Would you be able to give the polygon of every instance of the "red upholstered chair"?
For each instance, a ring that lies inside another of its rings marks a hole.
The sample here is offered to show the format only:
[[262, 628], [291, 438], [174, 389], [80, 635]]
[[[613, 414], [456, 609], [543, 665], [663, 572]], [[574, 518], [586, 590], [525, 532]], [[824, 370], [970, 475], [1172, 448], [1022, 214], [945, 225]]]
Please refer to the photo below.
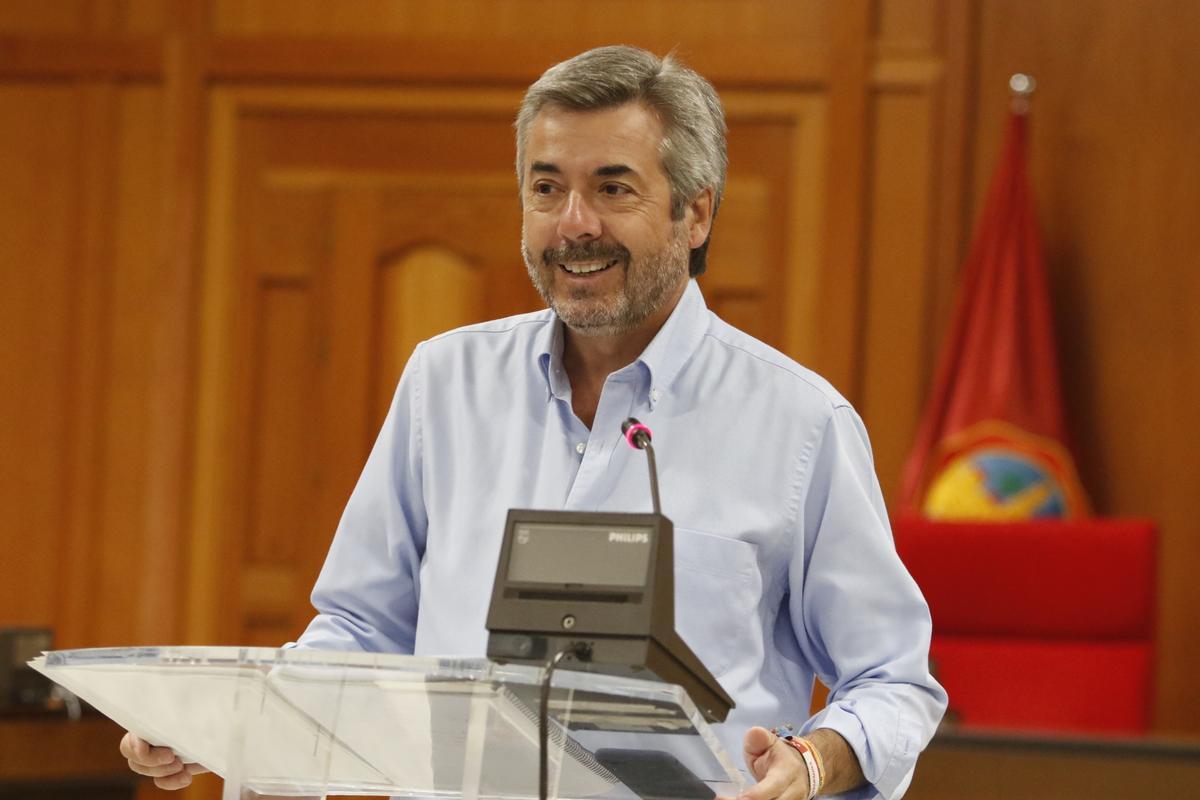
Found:
[[1103, 519], [1011, 523], [937, 522], [902, 518], [893, 524], [898, 551], [923, 591], [931, 609], [934, 631], [931, 653], [935, 674], [949, 692], [951, 711], [961, 726], [1034, 730], [1137, 734], [1149, 730], [1153, 687], [1156, 579], [1156, 529], [1148, 521]]

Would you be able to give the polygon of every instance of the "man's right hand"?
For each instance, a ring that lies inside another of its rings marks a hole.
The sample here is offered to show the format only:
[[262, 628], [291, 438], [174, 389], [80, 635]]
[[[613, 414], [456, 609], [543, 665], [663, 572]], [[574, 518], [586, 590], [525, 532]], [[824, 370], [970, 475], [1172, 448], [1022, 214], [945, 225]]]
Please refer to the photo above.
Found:
[[193, 763], [185, 763], [168, 747], [153, 746], [131, 732], [127, 732], [120, 744], [120, 752], [127, 758], [130, 769], [137, 774], [154, 778], [155, 785], [162, 789], [171, 790], [181, 789], [191, 784], [193, 775], [207, 771], [203, 766]]

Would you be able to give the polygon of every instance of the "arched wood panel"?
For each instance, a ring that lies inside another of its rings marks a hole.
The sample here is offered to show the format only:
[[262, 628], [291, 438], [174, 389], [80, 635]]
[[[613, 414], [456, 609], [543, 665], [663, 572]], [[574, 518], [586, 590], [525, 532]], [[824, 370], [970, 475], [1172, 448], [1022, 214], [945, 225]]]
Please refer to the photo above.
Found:
[[485, 319], [488, 304], [479, 270], [460, 253], [446, 245], [425, 244], [413, 248], [381, 264], [377, 278], [376, 310], [378, 329], [373, 341], [378, 350], [374, 383], [376, 387], [371, 419], [377, 426], [382, 423], [394, 393], [394, 388], [409, 357], [418, 343], [450, 328], [458, 327]]

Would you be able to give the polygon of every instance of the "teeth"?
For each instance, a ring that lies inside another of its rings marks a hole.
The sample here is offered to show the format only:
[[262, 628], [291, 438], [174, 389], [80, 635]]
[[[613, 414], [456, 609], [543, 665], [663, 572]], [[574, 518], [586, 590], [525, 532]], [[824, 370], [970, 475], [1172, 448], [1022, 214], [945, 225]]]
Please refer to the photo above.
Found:
[[617, 262], [615, 261], [607, 262], [588, 262], [561, 264], [562, 267], [573, 274], [581, 275], [596, 272], [608, 268]]

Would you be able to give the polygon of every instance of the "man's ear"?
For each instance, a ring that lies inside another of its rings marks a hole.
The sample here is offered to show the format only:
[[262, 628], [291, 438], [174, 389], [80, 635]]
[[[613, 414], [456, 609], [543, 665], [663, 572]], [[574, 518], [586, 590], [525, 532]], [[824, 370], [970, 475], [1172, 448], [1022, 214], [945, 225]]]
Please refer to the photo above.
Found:
[[708, 186], [695, 196], [685, 209], [684, 221], [688, 228], [689, 238], [689, 249], [699, 248], [708, 238], [713, 219], [714, 199], [714, 190]]

